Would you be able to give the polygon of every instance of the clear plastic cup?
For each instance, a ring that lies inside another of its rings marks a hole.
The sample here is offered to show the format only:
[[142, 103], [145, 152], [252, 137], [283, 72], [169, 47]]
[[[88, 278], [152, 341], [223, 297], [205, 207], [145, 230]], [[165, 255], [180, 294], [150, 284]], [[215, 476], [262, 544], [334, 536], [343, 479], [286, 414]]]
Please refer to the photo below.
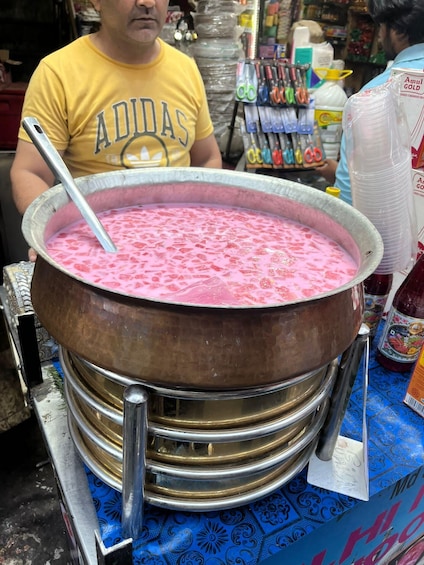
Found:
[[409, 156], [408, 160], [398, 166], [389, 167], [384, 171], [363, 173], [356, 171], [351, 171], [350, 175], [351, 185], [352, 200], [364, 202], [373, 207], [384, 208], [389, 208], [404, 201], [405, 195], [412, 194], [412, 185], [411, 166]]
[[397, 166], [404, 162], [409, 153], [410, 159], [410, 147], [404, 146], [399, 139], [387, 130], [380, 140], [377, 133], [369, 135], [369, 140], [359, 132], [354, 133], [358, 139], [346, 140], [347, 146], [347, 158], [350, 169], [357, 169], [370, 172], [377, 172], [384, 171], [388, 166]]
[[357, 168], [371, 172], [378, 172], [384, 170], [388, 162], [392, 164], [397, 164], [403, 160], [406, 152], [410, 152], [410, 146], [409, 133], [406, 122], [400, 107], [397, 94], [393, 88], [387, 85], [360, 92], [350, 97], [345, 105], [343, 117], [343, 125], [349, 166], [351, 170]]

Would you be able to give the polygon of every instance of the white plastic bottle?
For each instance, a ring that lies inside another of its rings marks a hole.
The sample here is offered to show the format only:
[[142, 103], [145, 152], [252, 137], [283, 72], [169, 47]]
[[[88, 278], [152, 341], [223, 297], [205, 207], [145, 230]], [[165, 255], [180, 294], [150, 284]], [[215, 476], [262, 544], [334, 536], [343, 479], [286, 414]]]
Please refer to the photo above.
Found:
[[342, 124], [343, 110], [348, 98], [344, 90], [338, 83], [354, 71], [325, 68], [317, 68], [313, 70], [319, 77], [325, 80], [323, 84], [317, 88], [313, 95], [315, 103], [315, 118], [320, 129], [321, 138], [326, 157], [330, 159], [338, 159], [342, 132]]

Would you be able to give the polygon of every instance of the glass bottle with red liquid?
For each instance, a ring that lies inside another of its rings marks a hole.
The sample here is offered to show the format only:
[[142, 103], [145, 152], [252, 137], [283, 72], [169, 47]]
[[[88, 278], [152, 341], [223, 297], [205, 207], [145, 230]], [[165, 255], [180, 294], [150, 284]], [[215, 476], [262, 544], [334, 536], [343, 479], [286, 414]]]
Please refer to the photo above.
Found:
[[380, 364], [391, 371], [406, 372], [414, 366], [418, 358], [420, 350], [424, 343], [424, 254], [422, 254], [395, 294], [387, 319], [386, 324], [377, 348], [376, 359]]
[[393, 280], [393, 274], [380, 274], [374, 273], [364, 280], [364, 291], [365, 305], [363, 318], [363, 322], [368, 326], [370, 331], [369, 335], [372, 339], [377, 332], [378, 326], [382, 317], [384, 310], [391, 288]]

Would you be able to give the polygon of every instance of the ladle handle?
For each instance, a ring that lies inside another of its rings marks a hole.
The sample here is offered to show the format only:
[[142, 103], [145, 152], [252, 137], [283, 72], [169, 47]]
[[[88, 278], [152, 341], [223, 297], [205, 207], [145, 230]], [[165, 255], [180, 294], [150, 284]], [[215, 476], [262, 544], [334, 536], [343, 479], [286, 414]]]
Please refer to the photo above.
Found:
[[36, 118], [32, 117], [23, 118], [22, 124], [25, 130], [44, 159], [54, 174], [62, 183], [69, 196], [77, 207], [93, 232], [105, 251], [110, 252], [116, 252], [117, 248], [106, 231], [98, 218], [75, 183], [73, 178], [60, 155], [47, 136]]

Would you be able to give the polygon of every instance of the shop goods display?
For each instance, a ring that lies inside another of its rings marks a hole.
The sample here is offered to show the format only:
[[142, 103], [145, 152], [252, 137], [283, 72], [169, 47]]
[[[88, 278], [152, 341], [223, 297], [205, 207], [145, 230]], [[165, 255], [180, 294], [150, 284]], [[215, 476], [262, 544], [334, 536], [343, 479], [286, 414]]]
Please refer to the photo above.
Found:
[[411, 369], [417, 361], [420, 351], [424, 343], [424, 253], [418, 260], [395, 294], [387, 319], [385, 329], [378, 344], [377, 359], [382, 365], [390, 370], [403, 372]]
[[349, 166], [353, 206], [365, 214], [378, 230], [384, 242], [384, 256], [376, 272], [380, 274], [390, 274], [410, 267], [416, 258], [417, 248], [417, 223], [415, 211], [411, 169], [410, 135], [400, 104], [399, 85], [395, 80], [381, 86], [366, 90], [351, 96], [346, 103], [343, 116], [343, 124], [346, 142], [346, 153]]
[[315, 68], [314, 71], [319, 77], [326, 81], [313, 92], [314, 104], [314, 115], [320, 129], [320, 134], [325, 154], [328, 159], [338, 160], [339, 156], [340, 144], [343, 131], [342, 125], [343, 115], [343, 110], [348, 99], [346, 92], [340, 84], [341, 81], [352, 74], [352, 70], [346, 70]]
[[263, 22], [262, 26], [263, 34], [262, 42], [265, 44], [269, 44], [274, 45], [277, 40], [277, 34], [280, 23], [279, 13], [280, 9], [280, 3], [277, 1], [272, 1], [266, 3], [264, 9]]
[[179, 6], [173, 7], [169, 6], [166, 18], [165, 23], [160, 34], [161, 39], [162, 39], [169, 44], [175, 46], [176, 41], [175, 36], [176, 32], [181, 26], [180, 22], [182, 22], [184, 18], [184, 12], [180, 11]]
[[322, 41], [328, 41], [333, 43], [336, 47], [345, 42], [347, 37], [347, 28], [348, 12], [351, 2], [350, 0], [339, 0], [331, 2], [324, 0], [304, 0], [302, 4], [303, 6], [303, 17], [307, 20], [312, 20], [320, 24], [322, 36], [313, 42], [318, 43]]
[[278, 3], [279, 9], [278, 7], [277, 29], [276, 38], [279, 44], [286, 44], [288, 40], [290, 32], [295, 5], [295, 0], [281, 0]]
[[375, 32], [375, 26], [368, 14], [356, 14], [354, 21], [354, 25], [351, 26], [348, 33], [347, 50], [347, 61], [366, 62], [369, 60], [371, 54]]
[[244, 29], [238, 25], [238, 18], [244, 8], [240, 3], [234, 0], [200, 0], [197, 4], [196, 11], [193, 15], [194, 27], [198, 37], [192, 48], [192, 53], [197, 63], [204, 82], [211, 116], [218, 142], [223, 134], [227, 132], [228, 126], [231, 121], [234, 105], [234, 93], [237, 62], [245, 55], [240, 38]]
[[79, 219], [78, 211], [68, 199], [61, 184], [45, 193], [30, 206], [23, 220], [24, 237], [39, 252], [32, 283], [32, 301], [42, 323], [60, 343], [66, 384], [70, 428], [78, 451], [91, 469], [119, 491], [122, 487], [123, 440], [122, 433], [122, 398], [124, 388], [140, 384], [148, 394], [149, 436], [147, 449], [146, 500], [168, 508], [227, 508], [259, 497], [287, 481], [304, 466], [314, 448], [328, 408], [328, 400], [337, 366], [335, 359], [353, 343], [362, 321], [363, 309], [362, 281], [373, 272], [380, 261], [383, 252], [380, 234], [364, 216], [351, 207], [312, 188], [273, 178], [263, 178], [259, 186], [254, 175], [205, 169], [131, 170], [85, 177], [76, 181], [96, 214], [134, 206], [153, 207], [181, 206], [196, 203], [202, 207], [235, 207], [292, 219], [323, 234], [345, 250], [356, 263], [356, 274], [341, 286], [315, 296], [269, 305], [206, 304], [177, 297], [151, 298], [127, 294], [75, 275], [49, 255], [47, 242], [59, 231]]
[[193, 44], [197, 39], [198, 36], [196, 31], [194, 29], [194, 24], [192, 15], [184, 16], [177, 20], [175, 28], [173, 33], [172, 40], [173, 45], [179, 49], [184, 51], [191, 56], [191, 51]]
[[285, 60], [265, 60], [240, 61], [237, 71], [236, 100], [244, 103], [244, 122], [241, 127], [247, 169], [268, 168], [279, 169], [314, 168], [324, 163], [325, 154], [318, 126], [314, 121], [314, 111], [306, 84], [308, 65], [292, 64]]

